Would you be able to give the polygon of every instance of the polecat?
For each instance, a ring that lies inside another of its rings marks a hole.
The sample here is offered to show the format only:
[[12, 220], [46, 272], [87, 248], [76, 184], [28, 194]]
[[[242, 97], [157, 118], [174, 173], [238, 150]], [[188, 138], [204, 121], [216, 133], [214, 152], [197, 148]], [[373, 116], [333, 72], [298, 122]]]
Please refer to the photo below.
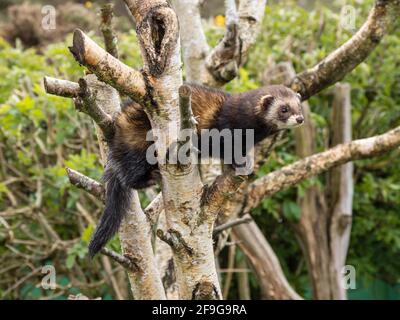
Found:
[[[150, 122], [142, 107], [134, 102], [130, 102], [125, 106], [116, 120], [116, 129], [113, 137], [109, 142], [109, 156], [103, 180], [107, 183], [105, 209], [98, 226], [91, 240], [89, 247], [89, 254], [93, 257], [118, 230], [122, 220], [129, 210], [131, 189], [140, 189], [148, 187], [156, 183], [159, 178], [158, 164], [150, 164], [146, 159], [146, 152], [153, 142], [146, 140], [146, 134], [151, 128]], [[193, 113], [198, 123], [197, 128], [198, 133], [203, 129], [230, 129], [254, 129], [254, 140], [255, 144], [278, 131], [300, 125], [304, 122], [300, 96], [287, 87], [277, 85], [263, 87], [243, 93], [231, 95], [223, 91], [199, 85], [189, 84], [191, 91], [191, 104]], [[223, 160], [223, 154], [219, 155]]]

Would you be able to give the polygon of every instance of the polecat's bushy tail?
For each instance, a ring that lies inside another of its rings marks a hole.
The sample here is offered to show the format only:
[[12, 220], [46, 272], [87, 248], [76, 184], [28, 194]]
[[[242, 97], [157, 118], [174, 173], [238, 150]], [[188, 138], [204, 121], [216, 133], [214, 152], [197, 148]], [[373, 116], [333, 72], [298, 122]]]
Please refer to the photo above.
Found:
[[106, 194], [105, 209], [95, 232], [92, 237], [89, 246], [89, 254], [91, 258], [100, 251], [118, 230], [121, 223], [128, 211], [131, 200], [131, 190], [123, 186], [119, 180], [116, 174], [107, 170], [105, 175], [104, 180], [108, 182]]

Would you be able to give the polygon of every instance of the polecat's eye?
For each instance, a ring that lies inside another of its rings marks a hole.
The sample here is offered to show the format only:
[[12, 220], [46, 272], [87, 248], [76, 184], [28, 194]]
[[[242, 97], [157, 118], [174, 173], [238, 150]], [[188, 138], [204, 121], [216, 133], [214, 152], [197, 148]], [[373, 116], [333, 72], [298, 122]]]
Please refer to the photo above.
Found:
[[287, 113], [289, 110], [288, 106], [282, 106], [281, 109], [282, 114], [283, 113]]

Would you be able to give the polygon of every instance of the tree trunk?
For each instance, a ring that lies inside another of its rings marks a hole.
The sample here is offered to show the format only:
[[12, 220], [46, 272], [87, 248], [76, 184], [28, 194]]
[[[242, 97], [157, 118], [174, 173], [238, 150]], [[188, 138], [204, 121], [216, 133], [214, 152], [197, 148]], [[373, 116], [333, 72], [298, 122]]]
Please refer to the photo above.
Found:
[[[313, 290], [314, 299], [346, 299], [346, 291], [342, 284], [342, 272], [345, 262], [350, 234], [353, 190], [352, 163], [348, 163], [339, 167], [330, 170], [326, 195], [318, 186], [312, 186], [307, 189], [303, 198], [299, 198], [299, 204], [301, 208], [301, 219], [294, 227], [308, 264], [308, 268]], [[335, 89], [334, 97], [331, 136], [331, 147], [338, 144], [351, 141], [351, 122], [350, 89], [349, 85], [342, 85], [338, 84]], [[297, 154], [303, 158], [315, 152], [315, 147], [310, 146], [309, 141], [315, 141], [315, 131], [312, 127], [310, 118], [304, 126], [298, 129], [295, 135], [296, 139]], [[305, 105], [303, 110], [309, 115], [309, 108]]]

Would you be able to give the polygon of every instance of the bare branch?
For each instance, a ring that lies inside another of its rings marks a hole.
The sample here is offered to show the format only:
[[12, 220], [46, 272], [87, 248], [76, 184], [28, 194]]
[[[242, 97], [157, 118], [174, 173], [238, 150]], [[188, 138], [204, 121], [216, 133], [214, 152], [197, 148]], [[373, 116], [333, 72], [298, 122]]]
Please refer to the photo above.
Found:
[[264, 16], [265, 10], [266, 0], [241, 0], [239, 3], [238, 13], [239, 17], [239, 34], [241, 42], [240, 64], [244, 64], [247, 59], [251, 46], [255, 43], [260, 30], [262, 20]]
[[400, 127], [398, 127], [381, 135], [353, 141], [349, 143], [342, 144], [323, 152], [307, 157], [292, 164], [270, 173], [252, 183], [248, 188], [247, 193], [247, 204], [244, 212], [249, 212], [250, 209], [255, 207], [267, 196], [269, 196], [285, 188], [296, 184], [305, 179], [325, 171], [331, 168], [353, 160], [361, 159], [380, 155], [393, 149], [400, 146]]
[[226, 32], [223, 39], [220, 42], [212, 51], [208, 56], [206, 60], [206, 67], [216, 80], [222, 84], [229, 82], [236, 77], [240, 63], [240, 43], [239, 34], [238, 15], [236, 7], [235, 0], [225, 0], [226, 12]]
[[354, 69], [357, 65], [364, 61], [380, 42], [383, 37], [389, 32], [398, 18], [400, 11], [400, 0], [389, 0], [387, 1], [377, 0], [367, 20], [354, 36], [324, 59], [314, 67], [299, 74], [292, 80], [291, 87], [302, 95], [303, 100], [308, 98], [340, 80], [348, 73]]
[[106, 51], [116, 58], [118, 58], [118, 49], [117, 45], [118, 41], [117, 37], [113, 29], [112, 22], [114, 5], [111, 3], [107, 3], [102, 6], [101, 12], [101, 17], [102, 23], [101, 21], [100, 29], [103, 35]]
[[115, 261], [126, 269], [132, 272], [135, 272], [139, 270], [138, 267], [133, 261], [126, 257], [112, 250], [106, 248], [102, 248], [101, 251], [101, 253], [109, 257]]
[[233, 227], [241, 224], [248, 223], [252, 221], [252, 219], [249, 215], [245, 215], [245, 216], [239, 218], [228, 222], [224, 224], [218, 226], [214, 228], [213, 235], [213, 237], [215, 237], [222, 232]]
[[69, 180], [71, 184], [77, 187], [86, 191], [96, 197], [102, 200], [104, 199], [104, 193], [105, 191], [103, 185], [93, 179], [90, 178], [86, 176], [79, 172], [67, 167], [66, 169]]
[[143, 1], [131, 0], [124, 0], [135, 19], [138, 39], [141, 46], [141, 50], [144, 63], [144, 70], [151, 76], [156, 77], [160, 76], [170, 69], [175, 69], [181, 67], [180, 63], [176, 65], [170, 62], [175, 62], [175, 52], [179, 36], [179, 32], [178, 21], [175, 13], [170, 6], [168, 1], [162, 0]]
[[70, 98], [74, 98], [78, 97], [80, 89], [79, 84], [77, 83], [66, 80], [57, 79], [52, 77], [44, 77], [44, 87], [46, 92], [53, 95]]
[[140, 102], [146, 94], [146, 86], [144, 78], [141, 73], [131, 68], [112, 56], [90, 39], [83, 31], [76, 29], [74, 33], [73, 46], [69, 49], [79, 63], [87, 67], [89, 70], [97, 75], [99, 79], [109, 84], [122, 93], [126, 94], [134, 100]]
[[[99, 81], [91, 81], [91, 85], [88, 84], [88, 78], [95, 77], [94, 75], [89, 75], [85, 77], [87, 78], [82, 78], [79, 80], [80, 92], [78, 99], [74, 100], [75, 104], [77, 110], [85, 113], [91, 117], [100, 128], [107, 139], [112, 137], [114, 133], [114, 122], [111, 115], [107, 114], [103, 109], [98, 103], [98, 99], [97, 95], [99, 91], [92, 88], [94, 83], [96, 84]], [[106, 88], [110, 88], [111, 94], [115, 94], [114, 89], [105, 85], [106, 84], [98, 83]]]

